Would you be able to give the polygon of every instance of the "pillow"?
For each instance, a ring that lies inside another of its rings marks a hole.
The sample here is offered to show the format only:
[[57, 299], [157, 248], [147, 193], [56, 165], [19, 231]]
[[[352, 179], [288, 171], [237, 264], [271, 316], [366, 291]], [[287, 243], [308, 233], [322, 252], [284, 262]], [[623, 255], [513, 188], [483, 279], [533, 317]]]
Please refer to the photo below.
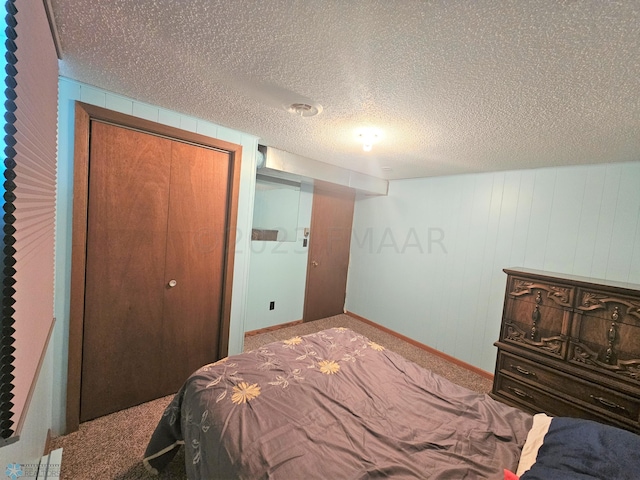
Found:
[[573, 418], [553, 417], [543, 442], [539, 448], [535, 462], [530, 469], [520, 476], [520, 480], [603, 480], [607, 479], [626, 480], [638, 479], [640, 470], [640, 436], [625, 430], [591, 421]]
[[543, 413], [534, 415], [532, 427], [528, 433], [522, 452], [516, 472], [516, 476], [520, 476], [525, 472], [530, 469], [536, 460], [538, 451], [549, 428], [552, 418]]

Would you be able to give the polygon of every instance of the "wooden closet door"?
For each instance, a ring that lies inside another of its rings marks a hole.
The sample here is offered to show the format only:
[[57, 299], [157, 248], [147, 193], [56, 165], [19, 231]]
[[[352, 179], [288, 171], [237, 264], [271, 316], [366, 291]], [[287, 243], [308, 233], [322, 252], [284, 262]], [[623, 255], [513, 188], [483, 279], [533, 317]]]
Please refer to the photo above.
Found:
[[98, 122], [92, 122], [90, 160], [84, 327], [82, 365], [80, 420], [84, 421], [174, 393], [194, 370], [219, 358], [219, 348], [230, 172], [230, 156], [226, 153]]
[[171, 141], [158, 137], [98, 122], [91, 122], [91, 133], [85, 293], [84, 333], [83, 340], [80, 418], [84, 421], [158, 397], [158, 386], [161, 380], [160, 357], [163, 333], [159, 323], [163, 314], [165, 256], [171, 161]]
[[[178, 142], [172, 144], [172, 157], [165, 283], [163, 339], [163, 350], [167, 353], [163, 370], [166, 391], [175, 392], [192, 372], [201, 366], [219, 359], [218, 351], [222, 302], [223, 274], [228, 204], [229, 172], [229, 154], [214, 150]], [[169, 284], [173, 279], [175, 286]]]

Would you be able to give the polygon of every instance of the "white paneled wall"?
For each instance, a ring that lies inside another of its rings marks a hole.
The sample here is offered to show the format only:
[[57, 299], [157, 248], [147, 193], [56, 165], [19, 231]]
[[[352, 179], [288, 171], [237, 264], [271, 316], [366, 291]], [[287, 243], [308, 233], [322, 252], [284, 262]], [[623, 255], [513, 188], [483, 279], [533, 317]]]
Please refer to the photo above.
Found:
[[346, 306], [348, 310], [487, 371], [493, 371], [495, 359], [493, 343], [498, 337], [506, 277], [502, 268], [516, 266], [640, 284], [640, 162], [566, 167], [392, 181], [387, 197], [359, 198], [356, 203]]
[[238, 230], [235, 257], [229, 347], [229, 354], [240, 353], [243, 348], [244, 325], [249, 269], [250, 240], [255, 182], [255, 166], [257, 147], [257, 137], [230, 129], [207, 121], [140, 102], [88, 85], [60, 77], [59, 84], [58, 136], [58, 181], [56, 223], [56, 261], [55, 310], [57, 321], [54, 334], [54, 365], [55, 373], [53, 398], [54, 422], [54, 433], [58, 434], [64, 431], [68, 336], [70, 299], [71, 241], [73, 178], [74, 115], [75, 101], [80, 101], [189, 131], [243, 146], [238, 207]]

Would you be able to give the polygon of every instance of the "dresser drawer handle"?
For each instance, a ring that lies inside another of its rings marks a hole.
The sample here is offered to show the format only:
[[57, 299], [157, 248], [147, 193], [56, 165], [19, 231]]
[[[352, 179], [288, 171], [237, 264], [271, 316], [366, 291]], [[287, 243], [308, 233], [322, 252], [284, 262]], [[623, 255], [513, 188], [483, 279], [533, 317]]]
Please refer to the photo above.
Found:
[[511, 368], [521, 374], [526, 376], [537, 377], [536, 373], [530, 371], [518, 365], [511, 365]]
[[589, 396], [594, 400], [595, 400], [601, 404], [611, 409], [616, 409], [621, 410], [627, 413], [628, 415], [628, 410], [624, 407], [620, 405], [606, 399], [602, 397], [597, 397], [593, 395]]
[[536, 305], [532, 313], [532, 324], [529, 336], [531, 340], [536, 341], [537, 339], [538, 330], [537, 327], [541, 316], [540, 309], [539, 305]]
[[509, 390], [516, 395], [523, 398], [527, 398], [533, 400], [533, 397], [525, 392], [517, 388], [511, 387], [507, 387], [508, 389]]

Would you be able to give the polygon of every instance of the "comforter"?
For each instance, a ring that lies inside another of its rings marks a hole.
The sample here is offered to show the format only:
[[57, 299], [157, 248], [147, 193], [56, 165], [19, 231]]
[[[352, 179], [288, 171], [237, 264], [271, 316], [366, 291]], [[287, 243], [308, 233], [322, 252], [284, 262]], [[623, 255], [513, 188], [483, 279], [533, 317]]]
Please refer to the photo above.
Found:
[[171, 460], [178, 446], [184, 444], [187, 476], [191, 479], [315, 479], [430, 478], [454, 479], [501, 478], [504, 469], [515, 469], [532, 421], [531, 415], [493, 400], [487, 395], [470, 391], [424, 369], [365, 337], [345, 328], [334, 328], [272, 344], [204, 366], [189, 378], [166, 409], [148, 445], [144, 461], [148, 469], [158, 472]]

